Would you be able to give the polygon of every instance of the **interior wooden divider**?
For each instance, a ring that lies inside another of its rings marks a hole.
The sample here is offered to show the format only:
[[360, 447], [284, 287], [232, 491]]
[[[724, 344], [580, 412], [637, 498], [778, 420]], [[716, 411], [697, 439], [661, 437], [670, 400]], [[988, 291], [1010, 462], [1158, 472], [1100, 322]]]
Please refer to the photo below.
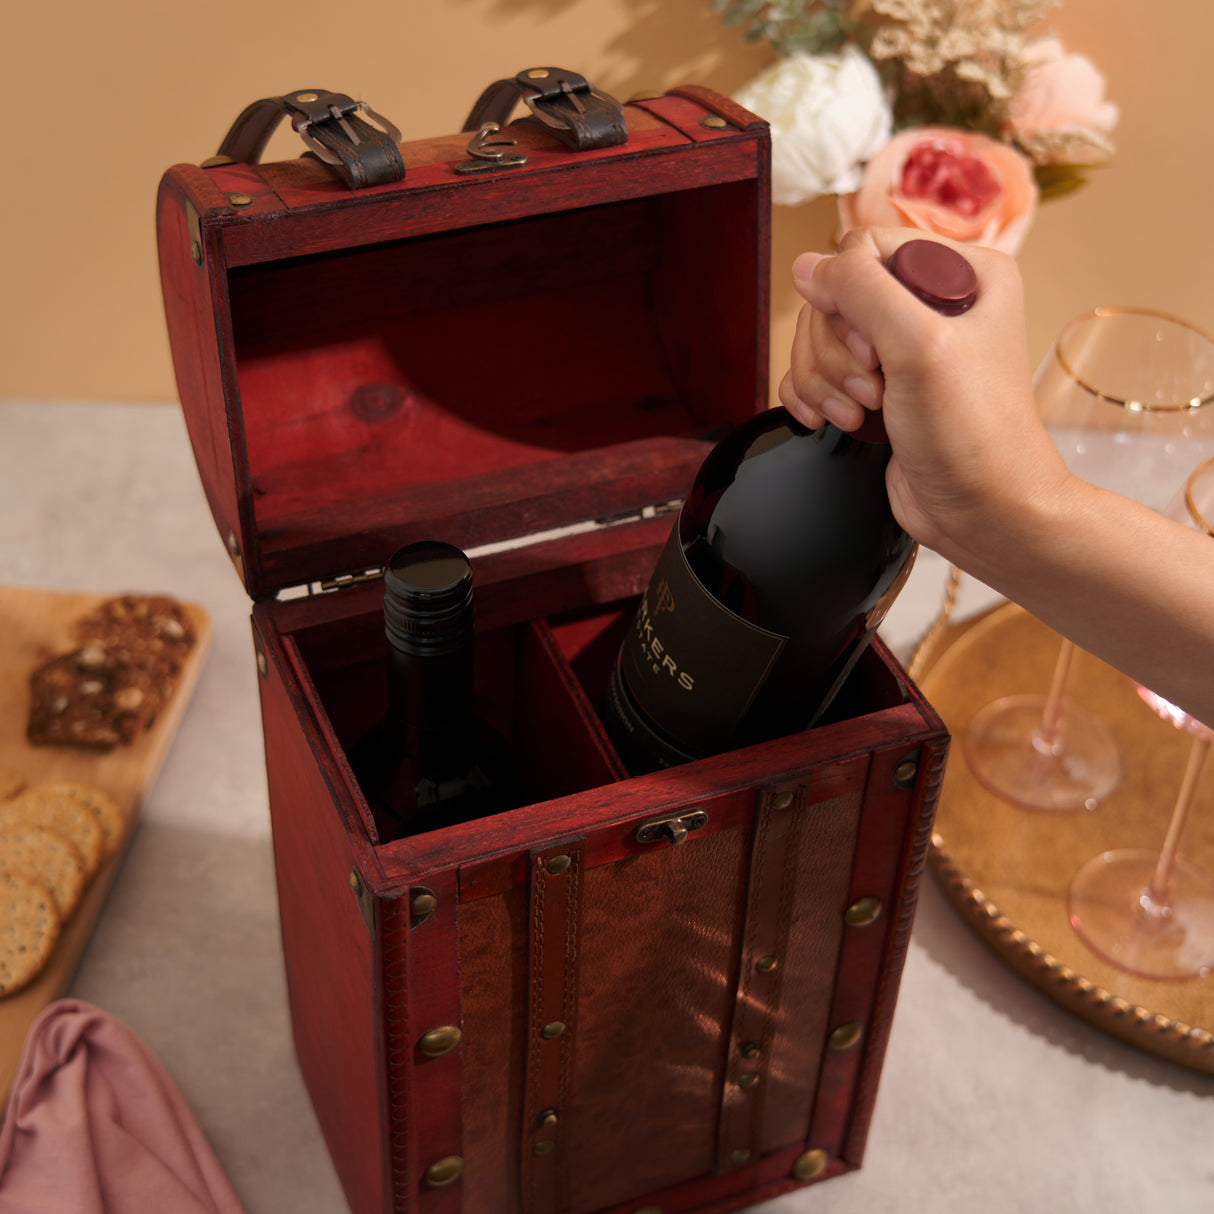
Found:
[[[618, 645], [627, 610], [619, 604], [572, 613], [553, 622], [543, 618], [478, 631], [475, 643], [475, 691], [477, 715], [503, 738], [517, 765], [528, 804], [555, 799], [628, 778], [596, 710], [606, 683], [606, 647]], [[291, 634], [336, 736], [347, 756], [362, 734], [384, 715], [387, 693], [382, 617], [378, 611], [356, 616], [343, 615], [339, 627], [316, 622]]]

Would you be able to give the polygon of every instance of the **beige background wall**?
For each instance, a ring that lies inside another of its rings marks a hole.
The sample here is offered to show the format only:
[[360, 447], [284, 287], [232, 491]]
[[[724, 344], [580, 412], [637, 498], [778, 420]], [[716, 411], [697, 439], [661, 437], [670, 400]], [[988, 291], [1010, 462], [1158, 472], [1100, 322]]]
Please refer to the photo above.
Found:
[[[683, 82], [700, 82], [730, 93], [770, 60], [771, 54], [721, 27], [707, 0], [366, 0], [345, 7], [330, 0], [298, 0], [290, 5], [232, 0], [185, 4], [177, 0], [71, 0], [15, 7], [6, 20], [4, 186], [0, 193], [0, 398], [171, 401], [175, 393], [160, 307], [153, 224], [156, 184], [165, 166], [212, 155], [230, 120], [255, 97], [310, 86], [330, 87], [366, 99], [401, 125], [406, 139], [455, 131], [484, 83], [540, 62], [579, 69], [617, 97]], [[1214, 9], [1206, 0], [1169, 0], [1148, 8], [1130, 0], [1068, 0], [1048, 24], [1100, 65], [1122, 110], [1118, 159], [1080, 196], [1044, 208], [1021, 254], [1035, 355], [1070, 315], [1097, 303], [1144, 303], [1181, 314], [1214, 330], [1214, 128], [1207, 84]], [[826, 248], [833, 226], [833, 205], [775, 211], [773, 375], [784, 365], [798, 300], [788, 287], [787, 265], [803, 247]], [[300, 148], [293, 134], [279, 133], [270, 156], [295, 156]]]

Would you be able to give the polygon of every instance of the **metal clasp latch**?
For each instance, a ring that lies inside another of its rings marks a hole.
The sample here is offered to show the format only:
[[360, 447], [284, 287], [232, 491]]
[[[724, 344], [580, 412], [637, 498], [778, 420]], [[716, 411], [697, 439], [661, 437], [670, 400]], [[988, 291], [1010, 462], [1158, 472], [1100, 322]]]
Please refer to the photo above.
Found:
[[681, 815], [648, 822], [638, 827], [634, 836], [637, 842], [645, 844], [668, 840], [673, 846], [684, 843], [690, 831], [699, 830], [707, 824], [708, 816], [704, 810], [690, 810]]
[[485, 122], [467, 143], [466, 150], [473, 159], [455, 164], [455, 171], [461, 173], [472, 173], [518, 167], [527, 164], [527, 157], [520, 153], [508, 153], [503, 149], [516, 145], [514, 138], [491, 139], [502, 130], [497, 122]]
[[[341, 104], [331, 103], [327, 105], [327, 114], [322, 117], [298, 112], [292, 119], [292, 125], [308, 149], [321, 160], [331, 165], [341, 165], [341, 159], [322, 145], [308, 133], [309, 129], [321, 122], [335, 121], [352, 146], [358, 146], [363, 142], [348, 121], [348, 116], [362, 113], [374, 123], [397, 144], [401, 143], [402, 133], [392, 122], [373, 110], [364, 102], [343, 98]], [[301, 94], [299, 100], [309, 100], [316, 95]]]

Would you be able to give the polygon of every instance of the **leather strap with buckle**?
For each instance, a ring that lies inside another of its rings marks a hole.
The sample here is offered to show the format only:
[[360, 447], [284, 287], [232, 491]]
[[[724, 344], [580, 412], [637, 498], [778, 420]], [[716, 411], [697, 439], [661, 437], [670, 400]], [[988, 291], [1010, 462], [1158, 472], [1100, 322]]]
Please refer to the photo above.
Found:
[[405, 165], [398, 146], [402, 134], [392, 123], [371, 109], [365, 102], [354, 100], [343, 94], [318, 89], [302, 90], [253, 102], [238, 117], [214, 156], [204, 166], [226, 163], [256, 163], [280, 121], [286, 116], [312, 155], [331, 166], [352, 190], [401, 180], [405, 175]]
[[533, 121], [547, 129], [568, 146], [577, 151], [616, 146], [625, 142], [628, 136], [622, 108], [615, 99], [597, 89], [578, 73], [556, 67], [541, 67], [522, 70], [515, 77], [497, 81], [487, 87], [473, 107], [463, 128], [465, 132], [479, 129], [487, 123], [505, 125], [520, 99], [530, 109]]

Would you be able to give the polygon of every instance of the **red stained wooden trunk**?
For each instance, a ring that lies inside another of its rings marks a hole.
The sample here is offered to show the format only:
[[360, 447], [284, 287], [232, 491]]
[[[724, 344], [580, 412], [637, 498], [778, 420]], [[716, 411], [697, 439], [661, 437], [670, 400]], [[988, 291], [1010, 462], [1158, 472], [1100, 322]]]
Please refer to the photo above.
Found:
[[[171, 168], [161, 184], [157, 215], [165, 305], [183, 407], [213, 516], [252, 598], [286, 969], [297, 1053], [327, 1143], [354, 1214], [677, 1214], [731, 1211], [860, 1166], [949, 739], [939, 720], [878, 641], [862, 662], [825, 726], [651, 776], [627, 779], [595, 713], [611, 659], [674, 516], [645, 509], [680, 498], [716, 434], [767, 403], [768, 138], [765, 124], [709, 90], [687, 88], [626, 107], [628, 143], [578, 154], [524, 122], [510, 127], [530, 160], [525, 168], [460, 177], [466, 135], [404, 145], [405, 181], [352, 193], [315, 162]], [[382, 586], [356, 577], [414, 538], [440, 538], [473, 550], [478, 608], [477, 689], [480, 710], [509, 738], [535, 798], [525, 809], [406, 840], [381, 842], [345, 753], [384, 708]], [[639, 826], [705, 814], [682, 844], [638, 842]], [[558, 528], [567, 532], [519, 547], [501, 543]], [[339, 587], [305, 597], [280, 592], [321, 582]]]

